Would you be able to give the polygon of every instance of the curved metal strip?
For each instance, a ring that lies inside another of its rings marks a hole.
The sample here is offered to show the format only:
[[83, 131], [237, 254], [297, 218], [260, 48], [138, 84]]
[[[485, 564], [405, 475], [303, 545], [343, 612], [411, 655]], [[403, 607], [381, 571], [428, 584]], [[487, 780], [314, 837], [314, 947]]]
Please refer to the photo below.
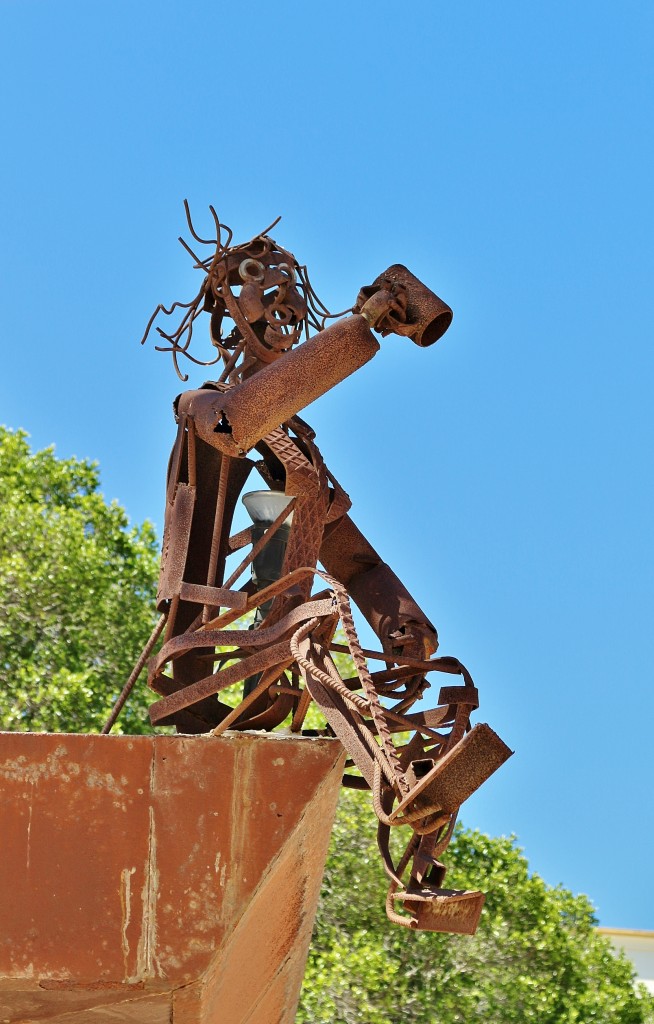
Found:
[[330, 598], [305, 603], [290, 611], [286, 616], [273, 626], [259, 628], [255, 630], [201, 630], [191, 633], [183, 633], [173, 638], [165, 644], [151, 663], [150, 675], [153, 679], [167, 662], [191, 650], [220, 646], [258, 648], [276, 642], [291, 628], [312, 617], [330, 615], [334, 610], [333, 602]]
[[290, 649], [288, 641], [282, 641], [218, 672], [208, 676], [153, 704], [150, 708], [150, 716], [152, 724], [158, 724], [161, 719], [190, 706], [202, 699], [217, 693], [229, 686], [264, 670], [270, 666], [285, 661]]

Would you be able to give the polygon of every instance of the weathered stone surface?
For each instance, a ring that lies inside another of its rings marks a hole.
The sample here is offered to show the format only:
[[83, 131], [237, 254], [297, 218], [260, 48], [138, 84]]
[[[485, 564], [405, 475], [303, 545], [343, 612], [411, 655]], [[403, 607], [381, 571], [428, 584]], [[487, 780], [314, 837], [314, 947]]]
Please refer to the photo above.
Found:
[[237, 733], [228, 735], [127, 737], [38, 734], [0, 734], [0, 797], [2, 804], [0, 906], [0, 1022], [54, 1021], [58, 1024], [128, 1022], [188, 1024], [290, 1024], [294, 1019], [342, 770], [343, 755], [338, 741], [273, 734]]

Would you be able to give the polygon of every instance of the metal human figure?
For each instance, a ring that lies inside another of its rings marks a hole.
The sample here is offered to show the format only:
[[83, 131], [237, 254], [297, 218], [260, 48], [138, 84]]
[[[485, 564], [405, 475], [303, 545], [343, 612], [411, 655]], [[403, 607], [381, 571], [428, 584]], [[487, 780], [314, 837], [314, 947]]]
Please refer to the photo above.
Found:
[[[292, 732], [300, 732], [313, 699], [350, 755], [344, 784], [371, 790], [379, 825], [379, 847], [391, 884], [386, 909], [391, 919], [410, 928], [474, 933], [484, 899], [483, 893], [442, 889], [445, 869], [439, 858], [450, 840], [460, 805], [512, 753], [487, 725], [469, 726], [470, 713], [478, 706], [478, 694], [465, 667], [454, 658], [434, 657], [438, 644], [436, 628], [349, 516], [350, 499], [324, 463], [311, 427], [298, 415], [306, 406], [370, 360], [381, 347], [372, 332], [399, 334], [426, 348], [440, 338], [452, 321], [451, 309], [402, 265], [392, 266], [360, 291], [354, 307], [334, 321], [313, 290], [306, 269], [265, 231], [242, 245], [232, 245], [232, 234], [214, 215], [216, 238], [208, 241], [197, 236], [186, 206], [189, 228], [197, 243], [211, 246], [211, 255], [203, 260], [183, 241], [205, 276], [198, 295], [190, 302], [154, 311], [144, 341], [158, 312], [184, 311], [174, 332], [158, 330], [181, 378], [179, 355], [201, 362], [189, 352], [195, 319], [205, 310], [210, 316], [211, 339], [223, 368], [217, 379], [180, 395], [174, 404], [178, 430], [170, 461], [158, 605], [165, 619], [164, 644], [149, 666], [149, 684], [161, 697], [151, 708], [151, 722], [193, 733], [273, 728], [289, 721]], [[234, 508], [253, 468], [262, 476], [266, 493], [254, 492], [270, 508], [250, 528], [230, 537]], [[441, 687], [438, 708], [411, 712], [430, 684], [427, 675], [434, 672], [460, 675], [461, 684]], [[349, 603], [353, 600], [380, 640], [380, 652], [361, 649]], [[410, 826], [412, 838], [398, 864], [388, 849], [391, 827]], [[233, 708], [220, 700], [220, 692], [244, 680], [243, 699]], [[350, 653], [355, 673], [344, 680], [331, 657], [336, 652]], [[225, 578], [228, 555], [249, 549], [235, 571]], [[255, 613], [254, 623], [236, 629], [246, 613]], [[238, 582], [248, 568], [254, 573], [242, 586]], [[368, 661], [378, 661], [382, 668], [371, 672]], [[334, 638], [340, 626], [346, 643]]]

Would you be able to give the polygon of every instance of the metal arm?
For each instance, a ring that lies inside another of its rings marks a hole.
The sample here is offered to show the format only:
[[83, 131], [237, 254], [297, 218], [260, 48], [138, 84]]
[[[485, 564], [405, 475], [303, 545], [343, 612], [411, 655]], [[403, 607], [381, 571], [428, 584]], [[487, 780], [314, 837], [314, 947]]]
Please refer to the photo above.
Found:
[[[384, 650], [389, 653], [394, 647], [401, 647], [405, 655], [428, 658], [438, 649], [438, 641], [436, 629], [393, 571], [381, 558], [349, 516], [345, 515], [341, 519], [327, 527], [320, 553], [320, 560], [330, 574], [342, 582], [381, 642]], [[414, 639], [402, 644], [402, 635], [410, 633]]]

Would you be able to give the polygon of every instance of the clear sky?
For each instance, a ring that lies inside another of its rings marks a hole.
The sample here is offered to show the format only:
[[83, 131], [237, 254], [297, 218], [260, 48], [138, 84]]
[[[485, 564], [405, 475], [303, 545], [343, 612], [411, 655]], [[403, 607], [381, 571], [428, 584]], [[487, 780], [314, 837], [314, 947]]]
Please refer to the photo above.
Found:
[[184, 230], [182, 199], [188, 197], [199, 228], [209, 231], [209, 202], [243, 241], [282, 214], [274, 236], [309, 266], [315, 288], [331, 308], [342, 309], [388, 264], [403, 261], [453, 306], [455, 323], [437, 346], [424, 350], [390, 336], [373, 362], [307, 410], [326, 459], [353, 499], [353, 515], [439, 627], [441, 650], [467, 663], [481, 692], [480, 720], [490, 722], [517, 754], [464, 808], [464, 821], [495, 834], [516, 832], [533, 868], [548, 880], [590, 894], [606, 926], [654, 929], [652, 754], [652, 459], [653, 7], [649, 0], [458, 2], [216, 3], [162, 0], [0, 0], [1, 158], [0, 164], [1, 422], [29, 430], [36, 446], [100, 460], [105, 494], [124, 503], [135, 522], [149, 516], [161, 527], [165, 467], [173, 430], [170, 402], [181, 388], [167, 357], [137, 343], [156, 303], [192, 297], [200, 283], [176, 237]]

